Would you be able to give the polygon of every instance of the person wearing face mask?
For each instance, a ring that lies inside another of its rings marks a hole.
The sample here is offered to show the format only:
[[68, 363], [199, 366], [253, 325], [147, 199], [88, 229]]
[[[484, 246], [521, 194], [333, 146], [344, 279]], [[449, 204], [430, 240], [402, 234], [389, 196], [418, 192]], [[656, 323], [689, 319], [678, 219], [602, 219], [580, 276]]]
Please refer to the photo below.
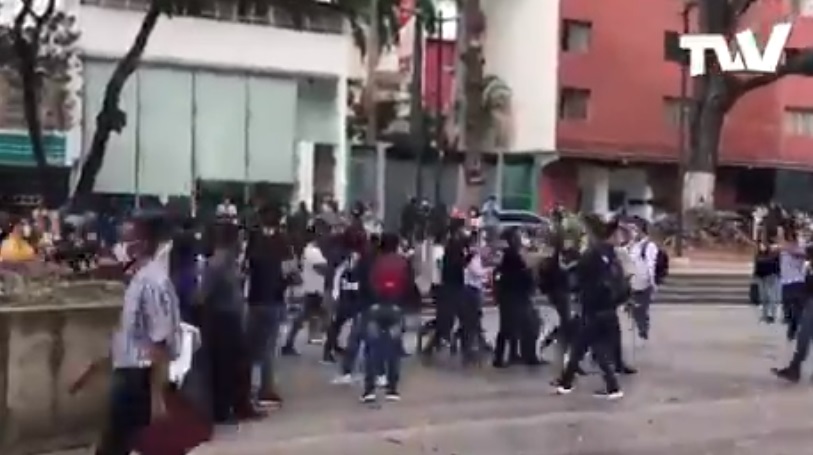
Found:
[[110, 355], [91, 364], [71, 385], [70, 393], [78, 393], [104, 366], [112, 366], [112, 375], [106, 425], [95, 451], [96, 455], [125, 455], [131, 453], [138, 441], [139, 434], [151, 423], [163, 418], [168, 414], [164, 397], [168, 387], [169, 365], [180, 353], [181, 334], [180, 313], [176, 294], [166, 268], [154, 258], [164, 234], [164, 222], [159, 216], [147, 216], [135, 220], [135, 236], [132, 247], [133, 256], [137, 259], [136, 271], [125, 291], [118, 329], [113, 336]]
[[790, 222], [786, 222], [782, 227], [777, 230], [777, 235], [784, 241], [779, 250], [781, 291], [784, 318], [787, 325], [786, 337], [790, 341], [795, 338], [801, 318], [805, 300], [805, 252], [799, 243], [797, 233], [794, 226]]
[[644, 340], [649, 339], [650, 321], [649, 311], [656, 288], [656, 269], [658, 253], [658, 246], [649, 239], [646, 221], [639, 219], [632, 229], [632, 240], [628, 246], [627, 250], [632, 263], [633, 273], [631, 279], [632, 293], [632, 304], [630, 308], [631, 315], [637, 328], [639, 337]]
[[588, 244], [577, 265], [577, 271], [579, 286], [579, 298], [582, 308], [582, 323], [576, 335], [568, 362], [555, 384], [557, 393], [562, 395], [571, 393], [580, 362], [590, 349], [603, 375], [606, 387], [595, 395], [607, 399], [620, 399], [623, 395], [611, 361], [620, 329], [617, 308], [628, 300], [631, 293], [628, 279], [616, 254], [616, 248], [612, 240], [618, 226], [617, 221], [605, 222], [597, 215], [589, 215], [584, 218], [584, 223], [588, 232]]

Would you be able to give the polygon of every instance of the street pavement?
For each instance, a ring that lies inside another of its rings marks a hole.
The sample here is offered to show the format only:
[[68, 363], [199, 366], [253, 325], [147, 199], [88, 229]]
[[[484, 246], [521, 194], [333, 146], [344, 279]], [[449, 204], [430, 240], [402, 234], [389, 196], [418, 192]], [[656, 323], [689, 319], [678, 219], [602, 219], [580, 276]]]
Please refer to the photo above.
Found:
[[[412, 356], [405, 364], [401, 402], [369, 406], [358, 403], [359, 387], [329, 385], [334, 368], [318, 364], [318, 347], [303, 347], [302, 358], [284, 358], [280, 380], [286, 403], [265, 420], [217, 430], [216, 440], [192, 452], [196, 455], [342, 455], [375, 454], [379, 455], [424, 454], [455, 455], [696, 455], [805, 454], [813, 441], [813, 389], [808, 379], [793, 387], [770, 376], [769, 368], [784, 363], [792, 348], [783, 340], [781, 327], [758, 324], [756, 310], [750, 307], [694, 306], [660, 306], [653, 308], [653, 336], [645, 346], [639, 340], [634, 351], [629, 330], [625, 330], [626, 356], [641, 372], [622, 381], [627, 397], [613, 403], [591, 397], [603, 382], [597, 373], [581, 378], [574, 393], [565, 397], [551, 395], [552, 365], [536, 369], [521, 367], [497, 371], [486, 364], [481, 368], [462, 369], [454, 359], [440, 357], [429, 367]], [[496, 315], [488, 311], [485, 322], [492, 335], [496, 327]]]

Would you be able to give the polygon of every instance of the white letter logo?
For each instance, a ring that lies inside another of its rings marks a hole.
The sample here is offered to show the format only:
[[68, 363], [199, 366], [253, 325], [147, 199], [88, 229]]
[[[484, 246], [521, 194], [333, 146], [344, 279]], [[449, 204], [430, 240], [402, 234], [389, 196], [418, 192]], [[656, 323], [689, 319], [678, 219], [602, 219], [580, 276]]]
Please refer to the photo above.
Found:
[[775, 72], [781, 58], [782, 53], [792, 31], [792, 24], [788, 23], [774, 25], [764, 50], [761, 53], [752, 30], [746, 30], [736, 34], [737, 52], [731, 52], [726, 42], [725, 37], [721, 35], [703, 34], [681, 35], [679, 43], [679, 48], [689, 51], [689, 68], [691, 77], [706, 74], [705, 52], [709, 50], [713, 51], [720, 67], [723, 72], [741, 72], [770, 73]]

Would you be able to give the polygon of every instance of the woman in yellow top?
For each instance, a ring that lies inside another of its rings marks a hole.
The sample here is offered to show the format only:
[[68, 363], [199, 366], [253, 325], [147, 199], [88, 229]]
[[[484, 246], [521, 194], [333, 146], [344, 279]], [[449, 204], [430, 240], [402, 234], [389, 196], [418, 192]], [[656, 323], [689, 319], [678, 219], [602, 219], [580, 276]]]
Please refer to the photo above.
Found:
[[20, 262], [32, 260], [36, 257], [36, 253], [32, 246], [23, 238], [23, 226], [20, 222], [14, 224], [12, 230], [0, 246], [0, 261], [5, 262]]

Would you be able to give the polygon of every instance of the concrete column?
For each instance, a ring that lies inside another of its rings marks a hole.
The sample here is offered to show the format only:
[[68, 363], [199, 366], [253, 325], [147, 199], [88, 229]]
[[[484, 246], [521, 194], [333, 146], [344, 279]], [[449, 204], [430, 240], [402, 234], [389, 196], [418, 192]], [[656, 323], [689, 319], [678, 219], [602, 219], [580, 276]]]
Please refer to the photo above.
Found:
[[376, 176], [375, 180], [376, 190], [376, 216], [381, 220], [385, 220], [386, 208], [386, 154], [387, 144], [379, 141], [376, 145]]
[[348, 89], [347, 77], [340, 77], [337, 82], [336, 110], [338, 114], [337, 137], [337, 141], [334, 150], [335, 167], [334, 172], [334, 197], [340, 208], [346, 208], [346, 199], [348, 195], [348, 179], [350, 152], [346, 133], [347, 113], [348, 109], [347, 105]]
[[608, 169], [597, 166], [585, 166], [579, 169], [579, 182], [582, 193], [582, 203], [581, 210], [588, 213], [606, 214], [609, 213], [609, 205], [610, 175]]
[[297, 145], [296, 176], [297, 180], [296, 191], [294, 192], [292, 204], [294, 206], [301, 201], [305, 202], [310, 210], [314, 210], [312, 206], [314, 193], [314, 184], [313, 180], [314, 168], [314, 152], [315, 144], [307, 141], [300, 141]]

